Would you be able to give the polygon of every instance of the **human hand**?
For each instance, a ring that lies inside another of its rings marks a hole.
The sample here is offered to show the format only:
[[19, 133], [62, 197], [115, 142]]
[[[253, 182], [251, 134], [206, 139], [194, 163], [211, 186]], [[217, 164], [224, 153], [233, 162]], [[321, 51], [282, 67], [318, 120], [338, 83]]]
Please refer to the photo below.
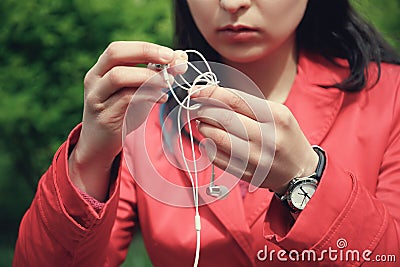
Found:
[[[89, 177], [108, 175], [114, 158], [119, 154], [122, 148], [122, 128], [125, 112], [133, 95], [143, 83], [147, 81], [145, 89], [147, 93], [135, 98], [135, 105], [141, 107], [136, 114], [134, 124], [138, 127], [144, 122], [148, 110], [156, 103], [166, 103], [167, 97], [160, 88], [168, 87], [162, 74], [155, 70], [138, 66], [140, 64], [154, 63], [176, 65], [187, 61], [187, 55], [182, 51], [174, 51], [169, 48], [150, 43], [132, 41], [130, 42], [117, 42], [111, 43], [86, 75], [84, 81], [84, 105], [82, 127], [79, 140], [69, 158], [71, 178], [82, 189], [88, 192], [88, 185]], [[98, 181], [90, 183], [92, 187], [97, 188]], [[174, 76], [169, 75], [171, 82]], [[160, 74], [154, 77], [156, 73]]]
[[300, 128], [294, 116], [286, 106], [259, 98], [241, 91], [215, 86], [211, 86], [193, 95], [193, 100], [202, 104], [193, 114], [199, 122], [198, 129], [203, 136], [212, 140], [214, 145], [205, 142], [206, 152], [215, 165], [252, 184], [257, 187], [268, 188], [278, 193], [284, 193], [291, 178], [310, 175], [314, 172], [318, 162], [318, 156], [313, 150]]

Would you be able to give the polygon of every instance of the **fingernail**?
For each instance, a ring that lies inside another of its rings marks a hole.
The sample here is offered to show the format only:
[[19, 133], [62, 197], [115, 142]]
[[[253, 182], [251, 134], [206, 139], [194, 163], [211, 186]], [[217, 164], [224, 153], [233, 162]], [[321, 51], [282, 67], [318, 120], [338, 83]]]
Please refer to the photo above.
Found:
[[191, 97], [195, 97], [194, 98], [199, 96], [200, 95], [200, 91], [201, 91], [199, 88], [195, 87], [193, 88], [192, 88], [190, 92], [189, 91]]
[[196, 103], [190, 106], [191, 108], [191, 109], [195, 110], [199, 109], [202, 105], [200, 103]]
[[181, 60], [182, 58], [185, 62], [186, 61], [188, 60], [188, 56], [186, 52], [182, 51], [179, 56]]
[[161, 47], [159, 50], [159, 54], [160, 58], [166, 61], [171, 61], [173, 59], [174, 55], [174, 53], [172, 49], [165, 47]]
[[159, 100], [157, 102], [162, 104], [163, 103], [167, 102], [169, 97], [168, 94], [163, 94]]
[[188, 56], [186, 52], [182, 50], [175, 50], [175, 52], [177, 55], [177, 59], [181, 59], [186, 61], [188, 60]]

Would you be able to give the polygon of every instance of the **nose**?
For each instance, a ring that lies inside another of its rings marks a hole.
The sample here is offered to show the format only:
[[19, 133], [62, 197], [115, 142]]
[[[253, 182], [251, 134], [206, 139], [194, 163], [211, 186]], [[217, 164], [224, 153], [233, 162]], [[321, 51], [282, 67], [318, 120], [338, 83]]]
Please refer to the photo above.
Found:
[[242, 9], [246, 9], [250, 6], [251, 2], [251, 0], [220, 0], [220, 5], [223, 9], [232, 14], [234, 14], [238, 12], [238, 11]]

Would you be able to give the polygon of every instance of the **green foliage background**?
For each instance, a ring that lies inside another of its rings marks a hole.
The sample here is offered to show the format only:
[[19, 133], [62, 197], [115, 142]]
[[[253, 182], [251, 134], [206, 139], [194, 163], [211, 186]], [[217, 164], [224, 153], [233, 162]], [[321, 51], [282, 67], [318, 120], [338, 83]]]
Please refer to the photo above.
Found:
[[[84, 75], [111, 41], [120, 40], [144, 40], [170, 46], [172, 42], [171, 0], [45, 0], [0, 0], [0, 137], [0, 266], [10, 266], [20, 219], [32, 200], [40, 176], [47, 169], [56, 150], [66, 138], [69, 132], [81, 120], [83, 91], [82, 82]], [[355, 4], [369, 20], [377, 26], [394, 46], [400, 49], [400, 0], [354, 0]], [[135, 266], [150, 266], [139, 240], [133, 243], [136, 253]], [[127, 265], [133, 263], [129, 257]]]

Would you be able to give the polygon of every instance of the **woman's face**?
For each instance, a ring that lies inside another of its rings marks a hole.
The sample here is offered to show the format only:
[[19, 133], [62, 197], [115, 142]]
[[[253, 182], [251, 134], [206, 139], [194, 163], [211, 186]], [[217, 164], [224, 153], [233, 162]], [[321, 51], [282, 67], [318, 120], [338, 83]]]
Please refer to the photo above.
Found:
[[295, 40], [295, 33], [296, 29], [303, 17], [307, 4], [308, 0], [187, 0], [190, 9], [195, 22], [202, 34], [211, 46], [224, 58], [229, 61], [238, 62], [250, 62], [262, 59], [278, 49], [285, 47], [293, 47]]

